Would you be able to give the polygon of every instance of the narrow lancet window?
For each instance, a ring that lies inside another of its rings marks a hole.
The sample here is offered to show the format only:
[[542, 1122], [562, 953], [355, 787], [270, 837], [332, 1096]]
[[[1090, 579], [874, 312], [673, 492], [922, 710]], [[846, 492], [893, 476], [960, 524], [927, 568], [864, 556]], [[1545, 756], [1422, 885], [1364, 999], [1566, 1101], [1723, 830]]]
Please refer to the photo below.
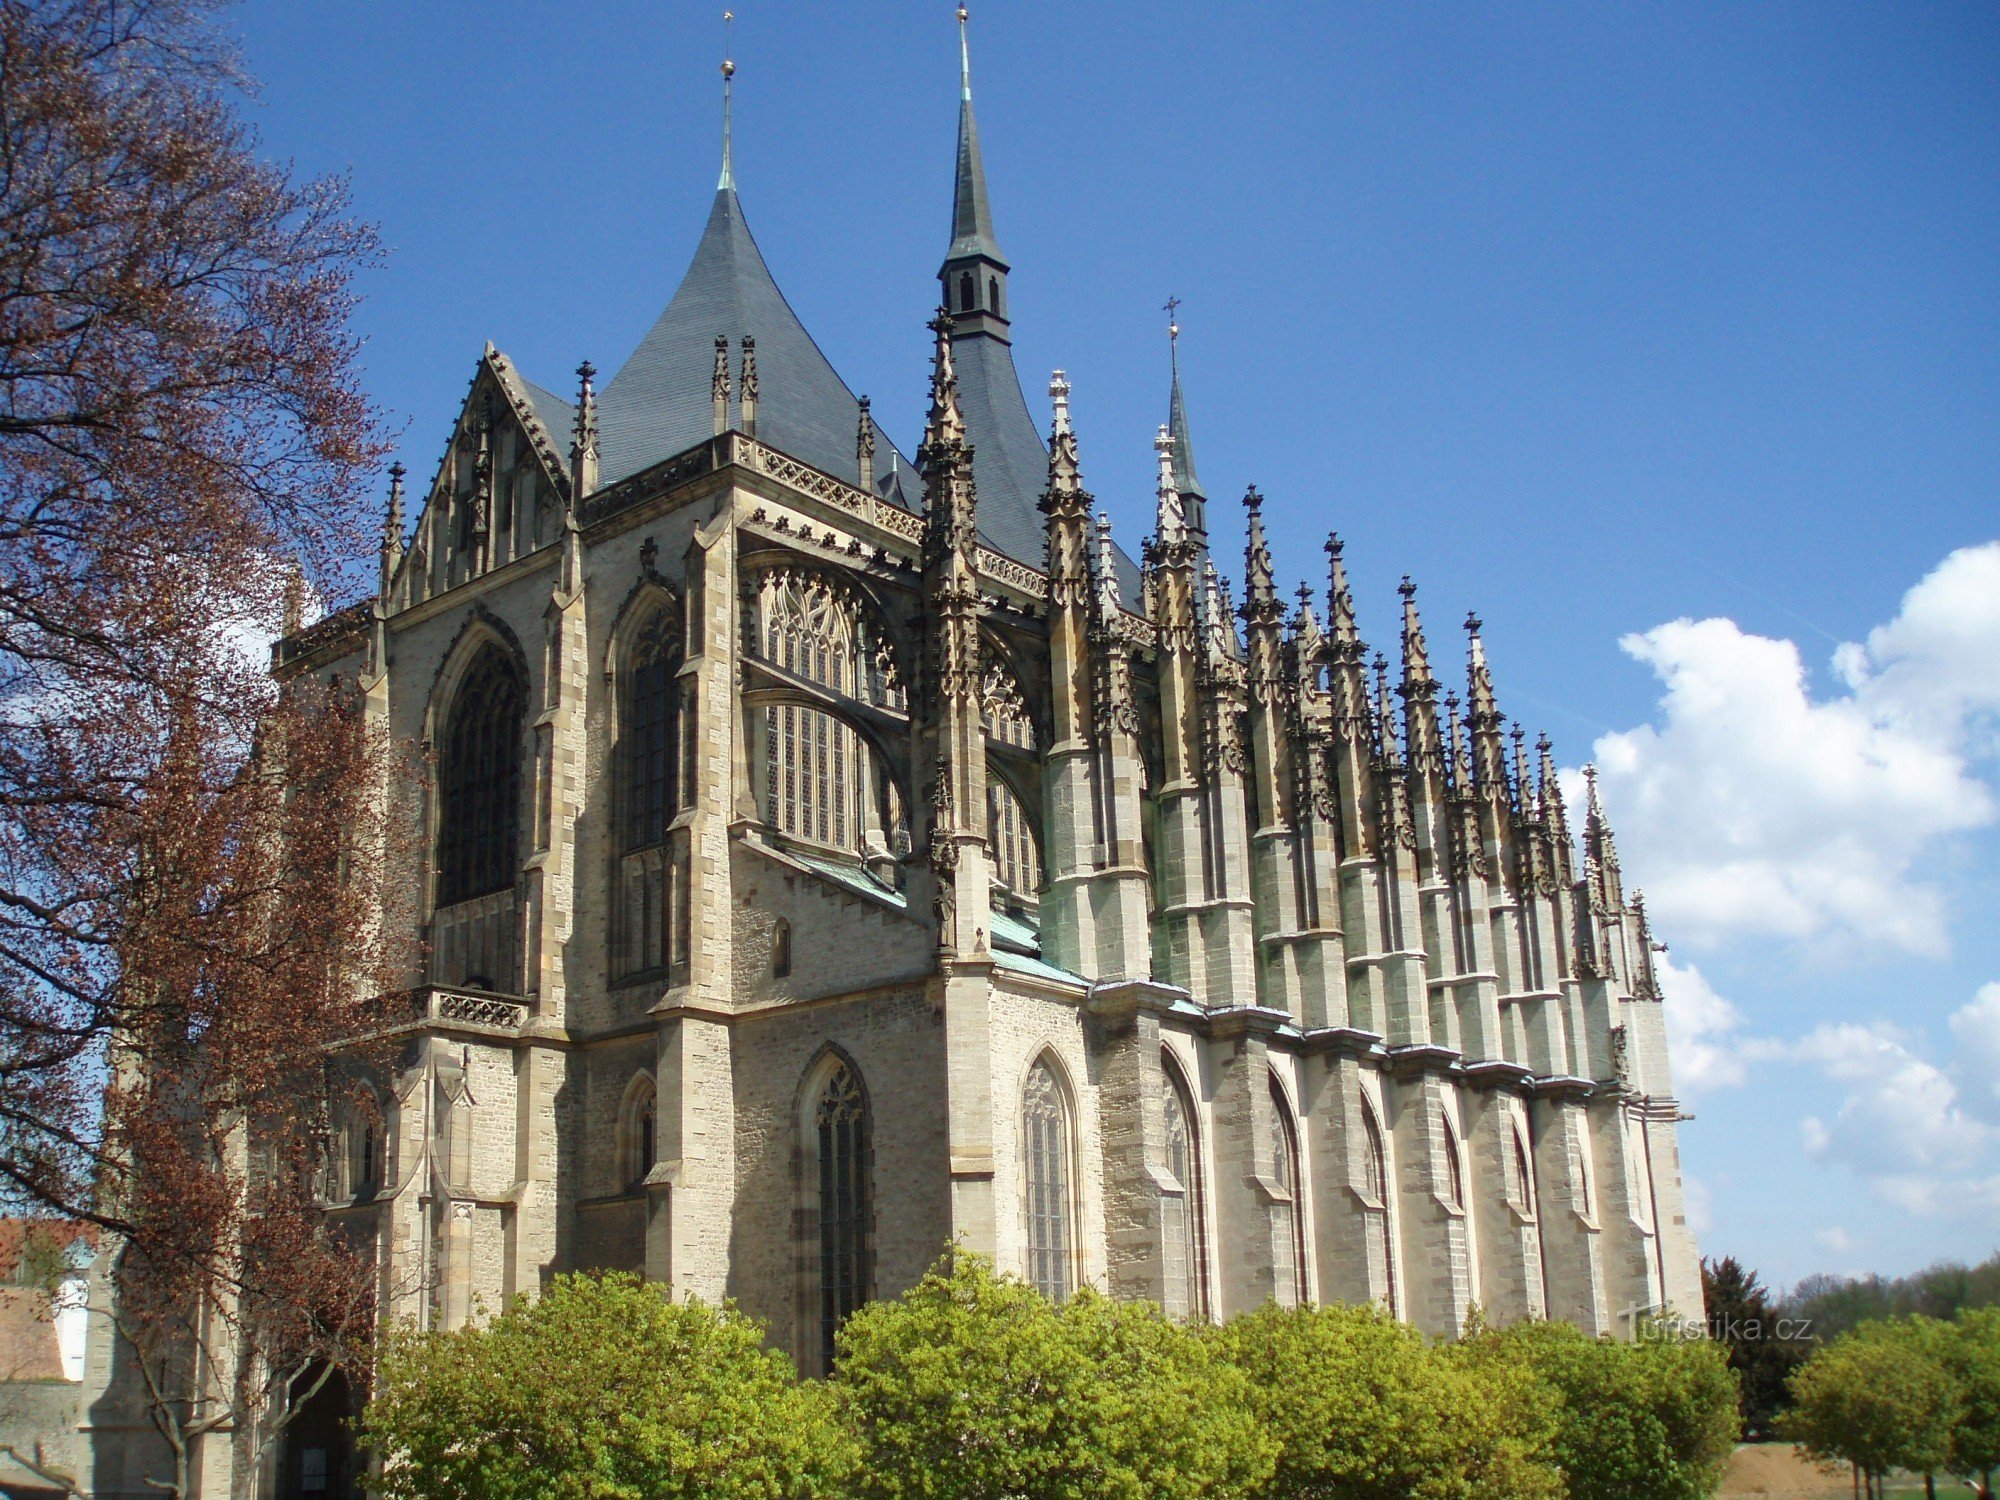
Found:
[[855, 1072], [843, 1062], [834, 1064], [819, 1092], [813, 1119], [818, 1170], [819, 1284], [819, 1348], [822, 1370], [831, 1370], [839, 1324], [868, 1298], [872, 1273], [872, 1217], [870, 1123], [866, 1098]]
[[1027, 1078], [1024, 1103], [1025, 1220], [1028, 1282], [1052, 1300], [1065, 1301], [1073, 1290], [1072, 1271], [1073, 1251], [1069, 1128], [1066, 1105], [1059, 1083], [1046, 1058], [1037, 1062]]
[[1162, 1214], [1166, 1312], [1172, 1317], [1200, 1319], [1207, 1317], [1204, 1217], [1199, 1145], [1193, 1102], [1172, 1060], [1163, 1060], [1166, 1166], [1173, 1184], [1163, 1187]]
[[1273, 1174], [1284, 1197], [1273, 1204], [1272, 1237], [1274, 1268], [1274, 1299], [1282, 1306], [1296, 1306], [1306, 1300], [1304, 1224], [1299, 1150], [1291, 1107], [1275, 1077], [1271, 1081]]

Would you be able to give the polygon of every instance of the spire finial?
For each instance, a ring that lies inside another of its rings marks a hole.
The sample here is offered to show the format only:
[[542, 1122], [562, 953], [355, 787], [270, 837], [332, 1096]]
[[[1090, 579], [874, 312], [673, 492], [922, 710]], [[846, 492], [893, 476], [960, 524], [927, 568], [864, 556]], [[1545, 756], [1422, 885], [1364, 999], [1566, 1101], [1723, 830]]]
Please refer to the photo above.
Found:
[[404, 535], [404, 482], [407, 470], [399, 460], [391, 464], [389, 471], [390, 485], [381, 547], [385, 554], [401, 554]]
[[1246, 593], [1245, 618], [1249, 623], [1276, 626], [1283, 621], [1283, 609], [1278, 597], [1273, 564], [1262, 520], [1263, 497], [1253, 484], [1248, 488], [1243, 501], [1246, 511]]
[[730, 41], [733, 29], [733, 11], [725, 10], [723, 14], [725, 41], [721, 73], [723, 81], [723, 106], [722, 161], [717, 191], [734, 191], [732, 160], [732, 115], [731, 106], [732, 84], [735, 68]]
[[928, 326], [934, 334], [933, 371], [930, 409], [925, 441], [926, 447], [963, 444], [965, 426], [958, 398], [952, 342], [953, 319], [947, 307], [940, 306]]
[[1177, 312], [1182, 300], [1171, 294], [1161, 310], [1167, 312], [1169, 320], [1168, 329], [1170, 341], [1170, 357], [1176, 380], [1178, 376], [1177, 347], [1180, 329], [1177, 317]]
[[875, 441], [870, 398], [864, 394], [858, 400], [856, 454], [861, 488], [871, 492], [874, 488], [874, 467]]
[[597, 487], [599, 434], [594, 379], [597, 372], [593, 364], [585, 358], [576, 369], [579, 383], [570, 455], [572, 502], [577, 503]]
[[971, 94], [968, 35], [967, 33], [968, 9], [963, 3], [957, 7], [956, 16], [960, 34], [961, 52], [961, 99], [970, 102]]

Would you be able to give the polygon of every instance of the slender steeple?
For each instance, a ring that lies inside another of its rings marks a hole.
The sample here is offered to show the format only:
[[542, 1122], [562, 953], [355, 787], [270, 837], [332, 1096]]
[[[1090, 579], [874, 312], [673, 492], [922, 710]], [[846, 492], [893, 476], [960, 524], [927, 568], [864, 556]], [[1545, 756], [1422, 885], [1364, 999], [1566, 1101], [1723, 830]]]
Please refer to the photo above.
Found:
[[970, 299], [954, 295], [961, 289], [948, 281], [946, 302], [963, 329], [969, 313], [987, 314], [999, 321], [1003, 334], [1006, 320], [1001, 302], [986, 295], [985, 275], [997, 275], [1003, 284], [1008, 267], [995, 235], [971, 93], [967, 9], [962, 4], [957, 10], [961, 56], [961, 81], [952, 236], [941, 278], [957, 273], [971, 275]]
[[1180, 299], [1170, 296], [1164, 308], [1169, 317], [1171, 384], [1168, 428], [1173, 446], [1174, 481], [1180, 496], [1185, 520], [1196, 546], [1205, 552], [1207, 547], [1205, 515], [1206, 495], [1196, 470], [1178, 363], [1178, 338], [1181, 331], [1177, 316]]

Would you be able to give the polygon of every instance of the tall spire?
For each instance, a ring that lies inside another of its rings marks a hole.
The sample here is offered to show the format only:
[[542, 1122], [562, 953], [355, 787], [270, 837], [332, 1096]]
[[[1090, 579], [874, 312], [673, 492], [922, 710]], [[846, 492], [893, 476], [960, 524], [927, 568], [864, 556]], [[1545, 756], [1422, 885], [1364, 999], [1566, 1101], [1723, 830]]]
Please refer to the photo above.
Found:
[[1169, 316], [1171, 379], [1169, 429], [1173, 444], [1175, 482], [1180, 494], [1190, 529], [1197, 533], [1198, 540], [1205, 541], [1205, 492], [1197, 475], [1178, 363], [1178, 340], [1181, 330], [1177, 314], [1181, 299], [1170, 296], [1163, 309]]
[[735, 68], [729, 43], [733, 20], [733, 12], [726, 10], [723, 15], [725, 35], [725, 56], [721, 64], [723, 86], [722, 160], [717, 192], [734, 191], [732, 156], [732, 85]]
[[[961, 93], [953, 219], [953, 237], [947, 260], [977, 256], [1006, 265], [995, 237], [972, 102], [966, 6], [960, 5], [957, 11], [961, 49]], [[954, 304], [955, 313], [968, 310]]]

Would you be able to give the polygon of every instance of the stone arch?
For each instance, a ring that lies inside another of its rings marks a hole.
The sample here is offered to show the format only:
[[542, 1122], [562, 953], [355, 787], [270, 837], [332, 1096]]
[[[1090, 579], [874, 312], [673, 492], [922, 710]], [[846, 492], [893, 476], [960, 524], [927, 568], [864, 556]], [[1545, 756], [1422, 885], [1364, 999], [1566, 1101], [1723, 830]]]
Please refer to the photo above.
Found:
[[763, 633], [763, 600], [766, 587], [774, 581], [797, 583], [809, 590], [821, 590], [853, 612], [856, 623], [866, 628], [871, 637], [872, 654], [883, 669], [889, 694], [906, 696], [913, 677], [916, 646], [907, 631], [898, 629], [882, 599], [862, 582], [844, 571], [782, 556], [754, 561], [742, 570], [746, 607], [742, 624], [748, 655], [760, 660], [768, 660]]

